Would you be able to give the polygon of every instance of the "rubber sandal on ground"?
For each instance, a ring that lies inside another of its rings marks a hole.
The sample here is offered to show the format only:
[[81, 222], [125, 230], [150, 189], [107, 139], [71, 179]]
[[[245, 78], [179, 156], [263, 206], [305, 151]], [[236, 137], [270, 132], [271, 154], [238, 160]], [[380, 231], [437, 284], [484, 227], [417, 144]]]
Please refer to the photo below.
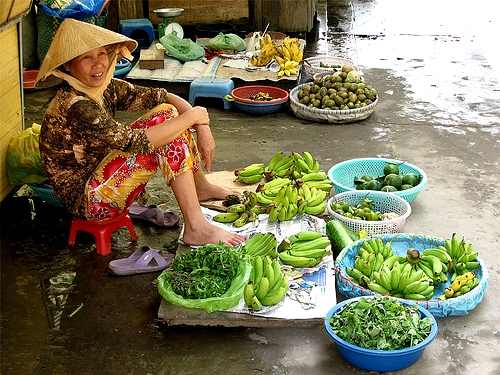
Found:
[[108, 264], [109, 271], [113, 274], [118, 275], [130, 275], [161, 271], [168, 268], [175, 256], [174, 254], [164, 253], [160, 250], [153, 249], [148, 246], [142, 246], [131, 255], [128, 258], [113, 260]]
[[177, 225], [179, 221], [179, 216], [173, 212], [164, 210], [156, 206], [157, 205], [142, 206], [134, 202], [129, 209], [129, 216], [133, 219], [146, 221], [158, 226], [165, 228], [169, 228]]

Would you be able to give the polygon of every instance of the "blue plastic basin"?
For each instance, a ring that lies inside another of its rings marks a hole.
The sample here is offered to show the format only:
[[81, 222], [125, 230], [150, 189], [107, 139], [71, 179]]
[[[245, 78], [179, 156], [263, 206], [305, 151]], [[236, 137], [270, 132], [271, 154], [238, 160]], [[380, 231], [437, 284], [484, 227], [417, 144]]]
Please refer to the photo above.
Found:
[[[427, 337], [420, 343], [411, 347], [399, 350], [372, 350], [359, 347], [351, 344], [342, 339], [332, 331], [330, 322], [325, 320], [325, 328], [328, 334], [335, 344], [340, 355], [349, 363], [361, 369], [370, 371], [385, 372], [401, 370], [414, 364], [422, 355], [426, 347], [433, 341], [436, 336], [438, 331], [437, 322], [431, 313], [419, 305], [418, 307], [422, 317], [430, 317], [433, 321], [431, 331]], [[375, 298], [372, 296], [352, 298], [341, 302], [336, 305], [327, 313], [326, 318], [331, 318], [334, 314], [342, 309], [345, 305], [356, 302], [361, 298]], [[409, 302], [400, 300], [400, 302], [409, 305]]]

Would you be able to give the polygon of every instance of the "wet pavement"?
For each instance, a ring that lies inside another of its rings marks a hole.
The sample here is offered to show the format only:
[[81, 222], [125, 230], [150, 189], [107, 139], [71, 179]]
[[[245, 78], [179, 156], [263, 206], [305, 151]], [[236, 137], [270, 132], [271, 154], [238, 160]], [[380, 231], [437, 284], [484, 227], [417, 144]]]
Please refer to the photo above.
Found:
[[[223, 110], [221, 103], [207, 100], [218, 148], [213, 171], [233, 169], [258, 161], [267, 161], [278, 151], [309, 151], [320, 161], [324, 171], [340, 161], [361, 157], [388, 157], [407, 161], [422, 168], [428, 174], [429, 184], [412, 204], [412, 213], [406, 222], [405, 232], [449, 238], [453, 232], [473, 243], [488, 268], [490, 281], [482, 302], [466, 316], [440, 318], [438, 336], [416, 364], [397, 373], [406, 374], [500, 374], [500, 305], [497, 291], [500, 286], [497, 225], [499, 208], [500, 105], [499, 62], [493, 43], [498, 34], [498, 4], [493, 1], [478, 1], [473, 13], [469, 2], [461, 1], [432, 2], [427, 0], [412, 3], [393, 1], [338, 1], [320, 3], [317, 28], [309, 34], [306, 56], [328, 53], [354, 60], [381, 96], [376, 110], [367, 120], [347, 125], [317, 124], [298, 119], [286, 109], [274, 115], [253, 117], [235, 110]], [[156, 290], [156, 274], [118, 277], [107, 274], [109, 260], [126, 257], [142, 244], [158, 248], [170, 244], [175, 248], [180, 228], [161, 229], [136, 221], [137, 243], [131, 242], [125, 227], [113, 235], [113, 254], [107, 257], [98, 256], [92, 237], [79, 233], [74, 249], [67, 246], [71, 218], [63, 209], [34, 200], [36, 215], [32, 218], [28, 198], [8, 197], [1, 204], [1, 374], [156, 374], [359, 374], [368, 373], [346, 364], [320, 326], [276, 328], [173, 327], [157, 317], [161, 299]], [[43, 111], [53, 93], [52, 88], [26, 93], [25, 123], [40, 122]], [[151, 202], [180, 213], [170, 191], [163, 187], [161, 178], [154, 178], [147, 187]], [[61, 296], [58, 309], [50, 309], [44, 301], [55, 295]], [[131, 121], [135, 116], [120, 113], [120, 119]], [[64, 275], [69, 279], [52, 279]]]

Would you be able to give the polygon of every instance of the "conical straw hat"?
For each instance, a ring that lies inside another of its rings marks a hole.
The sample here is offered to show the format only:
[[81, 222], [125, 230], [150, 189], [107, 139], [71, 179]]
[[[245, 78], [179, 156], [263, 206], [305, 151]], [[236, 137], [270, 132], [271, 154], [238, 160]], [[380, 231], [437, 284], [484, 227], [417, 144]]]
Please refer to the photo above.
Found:
[[[96, 48], [121, 43], [131, 52], [136, 49], [138, 42], [123, 35], [89, 23], [69, 18], [62, 22], [53, 39], [44, 59], [35, 82], [35, 87], [40, 80], [44, 79], [60, 66], [78, 56]], [[123, 57], [122, 53], [118, 53], [117, 59]]]

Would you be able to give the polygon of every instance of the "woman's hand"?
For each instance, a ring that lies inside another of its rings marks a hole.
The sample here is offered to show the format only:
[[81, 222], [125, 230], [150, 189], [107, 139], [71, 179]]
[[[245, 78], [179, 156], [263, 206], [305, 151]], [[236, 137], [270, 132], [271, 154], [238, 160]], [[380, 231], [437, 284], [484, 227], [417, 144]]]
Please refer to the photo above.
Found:
[[204, 162], [207, 173], [211, 173], [211, 166], [213, 162], [215, 155], [215, 141], [213, 135], [209, 126], [203, 125], [196, 125], [192, 127], [195, 128], [197, 133], [197, 146], [201, 156], [202, 161]]

